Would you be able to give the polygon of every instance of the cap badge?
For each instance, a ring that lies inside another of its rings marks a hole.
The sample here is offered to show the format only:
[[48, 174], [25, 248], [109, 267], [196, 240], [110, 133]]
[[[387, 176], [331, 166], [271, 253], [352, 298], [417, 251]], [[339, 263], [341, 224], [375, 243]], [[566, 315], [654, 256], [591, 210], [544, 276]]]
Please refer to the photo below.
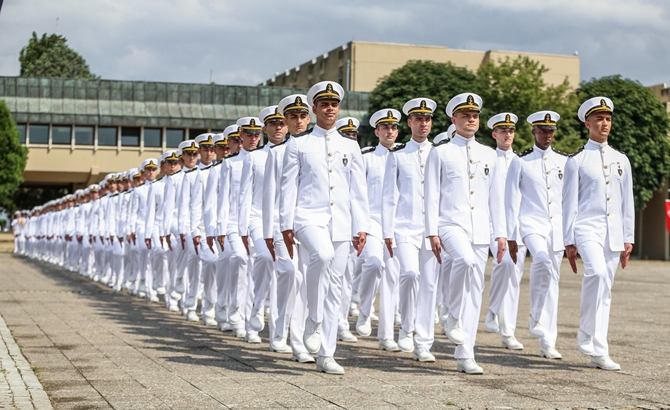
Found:
[[334, 91], [333, 90], [332, 84], [328, 83], [326, 87], [326, 92], [330, 93]]
[[295, 101], [295, 105], [302, 105], [302, 101], [301, 97], [297, 96], [299, 97], [296, 97]]
[[391, 112], [390, 109], [387, 113], [387, 119], [391, 120], [396, 119], [393, 116], [392, 110]]
[[426, 101], [424, 100], [422, 100], [420, 104], [420, 109], [422, 110], [426, 110], [427, 106]]
[[507, 123], [511, 123], [511, 117], [508, 113], [505, 118], [505, 122]]
[[354, 124], [352, 119], [349, 119], [348, 122], [348, 126], [354, 128], [355, 128]]
[[252, 118], [250, 121], [250, 127], [255, 127], [256, 123], [255, 125], [255, 120]]
[[468, 95], [467, 100], [467, 104], [470, 105], [476, 105], [474, 101], [474, 99], [472, 95]]
[[551, 115], [547, 113], [545, 116], [545, 122], [550, 123], [551, 121]]

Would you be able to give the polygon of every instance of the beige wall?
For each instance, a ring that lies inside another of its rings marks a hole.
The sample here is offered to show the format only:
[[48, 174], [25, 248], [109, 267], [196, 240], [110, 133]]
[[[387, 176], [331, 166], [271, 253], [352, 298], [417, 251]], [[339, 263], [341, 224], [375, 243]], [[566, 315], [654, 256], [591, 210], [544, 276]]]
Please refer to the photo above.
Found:
[[121, 148], [119, 151], [116, 147], [95, 149], [78, 147], [73, 150], [68, 146], [60, 147], [32, 146], [29, 150], [28, 159], [23, 176], [26, 184], [75, 184], [75, 188], [81, 188], [93, 183], [99, 182], [108, 173], [124, 171], [139, 166], [144, 159], [152, 157], [158, 157], [162, 153], [162, 149], [145, 149], [141, 153], [139, 148]]
[[497, 61], [506, 57], [515, 58], [519, 55], [527, 56], [539, 62], [550, 70], [543, 76], [548, 85], [560, 85], [567, 77], [571, 86], [575, 88], [580, 84], [580, 61], [578, 56], [525, 53], [509, 51], [475, 51], [451, 49], [443, 47], [385, 43], [359, 42], [354, 41], [341, 46], [283, 73], [279, 73], [263, 84], [275, 86], [308, 88], [317, 82], [326, 80], [337, 81], [346, 87], [347, 75], [347, 60], [350, 61], [350, 91], [371, 92], [380, 79], [411, 60], [428, 60], [445, 63], [449, 62], [460, 67], [476, 70], [481, 63], [490, 59]]

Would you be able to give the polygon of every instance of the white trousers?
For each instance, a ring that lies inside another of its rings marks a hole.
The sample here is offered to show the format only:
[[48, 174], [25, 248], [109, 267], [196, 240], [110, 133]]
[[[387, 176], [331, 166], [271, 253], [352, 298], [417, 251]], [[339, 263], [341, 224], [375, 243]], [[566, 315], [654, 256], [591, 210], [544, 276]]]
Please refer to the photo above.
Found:
[[296, 236], [309, 255], [309, 259], [306, 263], [305, 273], [307, 304], [307, 313], [312, 321], [323, 324], [321, 336], [322, 342], [318, 355], [322, 357], [333, 357], [336, 348], [338, 315], [341, 302], [343, 277], [349, 255], [350, 241], [333, 242], [328, 227], [308, 226], [296, 232]]
[[350, 247], [342, 282], [342, 294], [341, 298], [338, 322], [338, 330], [349, 330], [350, 327], [348, 317], [351, 305], [353, 290], [353, 284], [356, 274], [355, 270], [358, 259], [356, 250], [350, 242], [349, 248]]
[[514, 336], [516, 327], [520, 292], [520, 282], [522, 278], [524, 270], [524, 266], [527, 250], [526, 246], [519, 242], [516, 265], [512, 260], [509, 252], [505, 252], [503, 259], [499, 264], [495, 257], [498, 251], [498, 246], [497, 241], [493, 240], [490, 245], [491, 252], [494, 256], [490, 282], [489, 297], [489, 311], [498, 316], [499, 328], [499, 334], [502, 336]]
[[557, 316], [559, 291], [560, 269], [564, 251], [553, 251], [553, 245], [550, 234], [547, 238], [534, 234], [524, 236], [524, 242], [532, 255], [532, 262], [530, 272], [530, 315], [534, 320], [539, 321], [546, 330], [545, 337], [538, 340], [541, 348], [555, 347], [557, 336]]
[[[434, 312], [437, 284], [437, 277], [435, 265], [436, 260], [431, 250], [417, 247], [409, 243], [402, 242], [397, 244], [396, 251], [399, 263], [399, 304], [402, 321], [401, 328], [406, 332], [417, 331], [416, 347], [423, 347], [429, 349], [434, 337], [433, 333], [434, 327]], [[425, 289], [420, 289], [425, 283]]]
[[613, 283], [621, 252], [610, 250], [609, 245], [609, 238], [605, 239], [606, 246], [594, 241], [588, 241], [577, 245], [578, 251], [583, 260], [585, 271], [582, 286], [580, 322], [580, 330], [593, 337], [595, 356], [607, 356], [609, 352], [607, 339], [611, 304]]
[[488, 257], [489, 245], [476, 245], [471, 243], [469, 237], [462, 229], [455, 227], [442, 233], [440, 237], [444, 249], [452, 259], [452, 264], [449, 287], [449, 313], [453, 318], [460, 319], [466, 336], [465, 343], [456, 347], [454, 355], [455, 359], [463, 359], [474, 358], [474, 348], [479, 321], [484, 283], [484, 273]]
[[[252, 273], [254, 285], [253, 290], [253, 308], [257, 310], [264, 309], [264, 301], [269, 298], [274, 266], [274, 262], [263, 237], [262, 232], [262, 228], [256, 228], [251, 231], [248, 239], [249, 245], [254, 247], [253, 262], [253, 271]], [[276, 306], [271, 306], [271, 310], [276, 308]]]
[[169, 273], [168, 266], [168, 256], [167, 251], [161, 244], [157, 235], [152, 235], [152, 247], [149, 253], [149, 257], [152, 261], [151, 266], [153, 278], [153, 283], [147, 281], [147, 286], [151, 285], [154, 290], [158, 288], [168, 288]]
[[236, 233], [231, 233], [225, 237], [224, 248], [222, 255], [223, 262], [218, 265], [217, 284], [219, 289], [218, 296], [218, 302], [221, 307], [229, 306], [228, 312], [235, 308], [239, 309], [243, 319], [241, 323], [233, 326], [233, 328], [243, 328], [247, 318], [245, 314], [248, 296], [248, 270], [249, 258], [240, 236]]
[[362, 264], [360, 279], [358, 290], [360, 298], [360, 313], [369, 318], [372, 311], [375, 296], [379, 287], [379, 309], [378, 336], [379, 340], [394, 339], [394, 319], [396, 307], [396, 292], [400, 268], [397, 256], [391, 258], [384, 242], [380, 239], [368, 234], [366, 244], [361, 254]]
[[[184, 247], [186, 255], [186, 271], [188, 278], [188, 283], [184, 280], [185, 291], [186, 295], [185, 295], [183, 307], [189, 310], [195, 310], [197, 306], [200, 287], [201, 275], [201, 260], [199, 254], [200, 248], [197, 253], [192, 239], [193, 238], [186, 234]], [[205, 239], [201, 237], [201, 244]], [[177, 246], [181, 247], [181, 243]]]
[[217, 282], [216, 280], [217, 266], [219, 258], [219, 245], [215, 240], [211, 250], [207, 244], [206, 238], [202, 236], [199, 254], [201, 262], [201, 279], [203, 286], [202, 298], [203, 302], [202, 311], [207, 317], [213, 317], [214, 313], [214, 309], [217, 299]]

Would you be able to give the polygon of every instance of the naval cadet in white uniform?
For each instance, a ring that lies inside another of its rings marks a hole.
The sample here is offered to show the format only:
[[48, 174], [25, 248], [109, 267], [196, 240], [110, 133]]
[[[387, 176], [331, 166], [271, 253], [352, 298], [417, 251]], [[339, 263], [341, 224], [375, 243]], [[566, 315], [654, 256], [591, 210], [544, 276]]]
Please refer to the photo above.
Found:
[[375, 147], [369, 147], [363, 150], [370, 212], [370, 229], [365, 247], [361, 255], [362, 263], [361, 276], [359, 288], [360, 302], [360, 310], [356, 326], [357, 332], [362, 336], [370, 336], [372, 331], [370, 318], [372, 311], [374, 298], [379, 288], [379, 319], [377, 335], [380, 349], [395, 352], [400, 350], [394, 339], [394, 318], [396, 309], [396, 293], [400, 268], [397, 256], [392, 256], [385, 245], [382, 232], [382, 197], [384, 177], [389, 150], [393, 148], [398, 135], [398, 127], [401, 116], [400, 112], [390, 107], [376, 111], [370, 118], [369, 122], [379, 140], [379, 144]]
[[[484, 325], [486, 331], [500, 334], [502, 347], [513, 350], [520, 350], [524, 347], [515, 337], [515, 333], [519, 301], [520, 283], [524, 269], [524, 263], [527, 250], [520, 240], [516, 255], [516, 263], [507, 252], [500, 264], [494, 259], [491, 274], [489, 294], [489, 306]], [[491, 117], [487, 123], [488, 127], [492, 130], [492, 135], [496, 142], [496, 151], [499, 169], [502, 175], [502, 179], [506, 180], [508, 170], [510, 165], [517, 156], [512, 147], [515, 135], [515, 129], [518, 118], [515, 114], [504, 112]], [[492, 254], [497, 254], [497, 242], [493, 239], [490, 246]]]
[[563, 230], [567, 256], [573, 271], [577, 274], [576, 253], [580, 254], [584, 263], [580, 319], [580, 328], [578, 334], [578, 350], [584, 354], [591, 356], [590, 366], [608, 370], [620, 370], [620, 365], [610, 359], [607, 339], [613, 282], [618, 263], [625, 269], [633, 246], [635, 218], [631, 164], [626, 155], [608, 145], [608, 137], [611, 131], [614, 104], [608, 97], [594, 97], [582, 103], [577, 114], [589, 131], [589, 140], [583, 148], [570, 156], [566, 164], [563, 191]]
[[530, 304], [529, 331], [531, 336], [539, 339], [541, 356], [551, 359], [561, 359], [562, 355], [556, 350], [557, 330], [557, 321], [560, 269], [564, 251], [562, 225], [562, 193], [564, 173], [567, 156], [555, 150], [551, 146], [559, 115], [552, 111], [541, 111], [530, 115], [527, 120], [532, 126], [532, 134], [534, 138], [534, 146], [512, 161], [507, 177], [505, 202], [509, 252], [513, 260], [518, 258], [518, 242], [522, 241], [531, 253], [532, 261], [530, 272]]
[[[424, 224], [424, 175], [427, 158], [433, 146], [428, 138], [432, 125], [432, 116], [436, 106], [435, 102], [427, 98], [416, 98], [407, 102], [403, 108], [412, 135], [410, 140], [391, 149], [386, 162], [382, 194], [382, 234], [390, 256], [397, 255], [400, 264], [399, 281], [399, 305], [402, 322], [398, 339], [398, 347], [405, 352], [413, 352], [414, 359], [424, 362], [432, 362], [436, 360], [430, 352], [434, 339], [434, 323], [437, 282], [436, 260], [431, 252]], [[417, 334], [414, 339], [414, 330]]]
[[335, 127], [344, 91], [340, 85], [330, 80], [315, 84], [308, 92], [308, 101], [317, 118], [314, 129], [292, 137], [288, 140], [284, 159], [279, 201], [280, 227], [290, 255], [293, 256], [294, 234], [310, 255], [306, 267], [306, 280], [308, 317], [306, 321], [304, 337], [305, 346], [310, 353], [318, 353], [317, 370], [332, 374], [343, 374], [344, 370], [333, 358], [336, 346], [338, 314], [341, 300], [342, 280], [349, 253], [349, 247], [352, 240], [357, 244], [359, 256], [364, 247], [369, 226], [369, 212], [363, 160], [357, 141], [338, 132]]
[[441, 262], [442, 247], [453, 260], [449, 288], [449, 316], [447, 320], [447, 337], [457, 345], [454, 355], [458, 362], [457, 369], [470, 374], [482, 374], [483, 370], [474, 359], [474, 347], [479, 319], [484, 281], [484, 274], [492, 234], [498, 243], [497, 262], [501, 261], [506, 249], [505, 217], [504, 212], [504, 182], [498, 167], [498, 159], [494, 150], [477, 142], [474, 136], [479, 127], [479, 115], [482, 105], [481, 97], [473, 93], [463, 93], [452, 98], [447, 105], [446, 112], [456, 126], [457, 133], [449, 142], [443, 141], [434, 147], [427, 161], [425, 192], [426, 228], [435, 257]]
[[[279, 221], [279, 186], [283, 172], [283, 160], [288, 139], [283, 142], [272, 146], [267, 158], [264, 176], [262, 209], [263, 231], [266, 244], [276, 262], [276, 292], [277, 318], [274, 329], [275, 334], [271, 336], [270, 344], [273, 351], [284, 351], [287, 346], [287, 341], [290, 337], [291, 360], [303, 363], [315, 363], [314, 359], [305, 348], [303, 338], [307, 311], [306, 306], [306, 290], [303, 271], [297, 267], [302, 259], [301, 266], [307, 258], [300, 255], [302, 246], [293, 244], [293, 253], [295, 257], [291, 258], [280, 230]], [[283, 116], [289, 135], [299, 135], [306, 131], [311, 120], [306, 95], [294, 94], [284, 98], [279, 102], [278, 109]]]

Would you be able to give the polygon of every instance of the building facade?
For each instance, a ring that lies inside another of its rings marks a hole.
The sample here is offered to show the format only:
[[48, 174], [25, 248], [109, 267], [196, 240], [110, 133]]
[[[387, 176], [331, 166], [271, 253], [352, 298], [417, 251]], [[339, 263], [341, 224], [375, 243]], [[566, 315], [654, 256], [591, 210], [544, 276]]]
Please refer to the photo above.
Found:
[[[25, 186], [43, 186], [56, 185], [76, 189], [100, 181], [107, 173], [123, 171], [137, 166], [147, 157], [158, 157], [165, 149], [177, 147], [180, 142], [206, 132], [219, 132], [242, 116], [257, 116], [262, 108], [277, 104], [283, 97], [295, 93], [306, 93], [305, 89], [265, 87], [125, 81], [0, 77], [0, 98], [6, 102], [21, 133], [21, 142], [29, 148], [28, 161], [24, 174]], [[367, 110], [368, 93], [349, 93], [342, 107], [342, 114], [361, 118]]]
[[543, 78], [548, 85], [561, 85], [566, 78], [574, 89], [578, 87], [580, 79], [580, 61], [578, 56], [559, 55], [490, 50], [486, 51], [475, 51], [451, 49], [444, 47], [352, 41], [291, 69], [276, 73], [272, 78], [265, 81], [261, 86], [292, 87], [307, 88], [317, 82], [327, 80], [336, 81], [349, 91], [372, 92], [380, 79], [411, 60], [427, 60], [444, 63], [449, 62], [458, 67], [464, 67], [474, 71], [484, 62], [503, 60], [508, 57], [513, 59], [519, 56], [526, 56], [544, 65], [548, 69]]

